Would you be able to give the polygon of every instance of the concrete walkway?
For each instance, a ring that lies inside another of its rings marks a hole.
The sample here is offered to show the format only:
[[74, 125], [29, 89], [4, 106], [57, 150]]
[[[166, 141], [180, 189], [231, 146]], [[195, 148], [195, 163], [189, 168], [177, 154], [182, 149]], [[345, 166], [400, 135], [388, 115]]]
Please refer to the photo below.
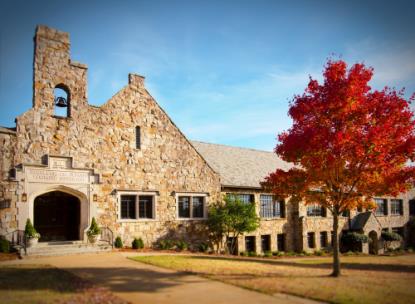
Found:
[[152, 266], [126, 259], [127, 253], [112, 252], [108, 253], [77, 255], [26, 259], [2, 262], [0, 266], [6, 264], [48, 264], [71, 272], [96, 284], [107, 288], [116, 295], [132, 303], [160, 304], [189, 303], [207, 304], [212, 303], [218, 304], [223, 303], [253, 304], [272, 303], [317, 303], [317, 302], [293, 296], [278, 294], [271, 296], [196, 276]]

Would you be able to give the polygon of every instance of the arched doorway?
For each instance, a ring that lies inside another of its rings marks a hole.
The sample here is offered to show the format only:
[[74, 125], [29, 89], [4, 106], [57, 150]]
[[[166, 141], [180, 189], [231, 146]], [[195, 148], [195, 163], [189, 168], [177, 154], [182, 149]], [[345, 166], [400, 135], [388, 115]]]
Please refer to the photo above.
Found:
[[368, 236], [369, 236], [369, 253], [377, 255], [378, 253], [378, 235], [376, 231], [371, 231]]
[[80, 200], [76, 197], [70, 194], [60, 191], [52, 191], [36, 197], [34, 201], [34, 226], [41, 236], [40, 241], [57, 241], [80, 240], [80, 214], [81, 208]]

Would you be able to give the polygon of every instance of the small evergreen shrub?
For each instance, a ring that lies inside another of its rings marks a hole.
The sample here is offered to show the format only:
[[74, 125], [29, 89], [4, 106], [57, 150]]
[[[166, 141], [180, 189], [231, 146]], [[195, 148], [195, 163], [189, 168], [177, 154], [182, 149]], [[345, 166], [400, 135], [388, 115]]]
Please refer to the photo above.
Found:
[[284, 256], [285, 253], [282, 251], [276, 251], [272, 252], [272, 255], [275, 256], [279, 257]]
[[361, 233], [353, 232], [348, 232], [341, 235], [341, 245], [343, 249], [343, 251], [352, 251], [359, 252], [363, 243], [367, 243], [370, 242], [370, 238], [366, 235]]
[[27, 219], [25, 227], [25, 236], [28, 238], [40, 238], [40, 234], [38, 233], [37, 232], [30, 220], [31, 219]]
[[8, 240], [1, 238], [0, 239], [0, 252], [7, 253], [11, 252], [10, 251], [10, 242]]
[[187, 250], [188, 248], [188, 243], [186, 241], [182, 240], [178, 240], [176, 243], [176, 245], [177, 249], [181, 251], [183, 250]]
[[[289, 251], [285, 254], [288, 256], [295, 256], [296, 254], [296, 253], [292, 251]], [[308, 254], [304, 251], [303, 250], [304, 254]]]
[[248, 252], [242, 251], [239, 253], [240, 255], [241, 256], [247, 257], [248, 256]]
[[123, 248], [123, 244], [122, 240], [120, 236], [117, 236], [115, 240], [114, 245], [116, 248]]
[[257, 257], [257, 256], [256, 252], [252, 251], [249, 251], [248, 254], [249, 257]]
[[163, 239], [159, 241], [158, 246], [161, 250], [168, 250], [173, 249], [175, 244], [173, 240], [167, 239]]
[[87, 232], [87, 235], [90, 236], [95, 236], [100, 234], [101, 232], [101, 230], [98, 225], [95, 219], [95, 217], [93, 217], [91, 223], [91, 224]]
[[272, 252], [270, 251], [265, 251], [263, 255], [263, 256], [268, 258], [273, 256]]
[[317, 256], [324, 256], [325, 254], [325, 252], [321, 250], [317, 250], [313, 253]]
[[132, 248], [135, 249], [140, 249], [144, 248], [144, 243], [142, 239], [140, 238], [134, 238], [134, 240], [132, 242]]
[[383, 231], [381, 234], [382, 239], [388, 242], [396, 241], [400, 241], [402, 238], [398, 233], [386, 231]]
[[208, 252], [209, 248], [209, 245], [206, 243], [202, 243], [204, 242], [198, 244], [198, 251], [201, 252], [205, 253]]

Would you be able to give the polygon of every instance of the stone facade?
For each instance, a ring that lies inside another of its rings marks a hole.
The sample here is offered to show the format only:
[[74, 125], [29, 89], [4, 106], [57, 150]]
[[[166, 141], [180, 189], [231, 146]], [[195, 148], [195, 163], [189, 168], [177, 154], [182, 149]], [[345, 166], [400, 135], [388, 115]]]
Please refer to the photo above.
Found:
[[[56, 191], [75, 196], [80, 201], [79, 240], [85, 240], [85, 232], [94, 216], [101, 226], [108, 227], [128, 245], [134, 237], [141, 237], [148, 247], [163, 238], [181, 238], [191, 241], [203, 241], [203, 231], [201, 223], [204, 219], [182, 218], [178, 216], [179, 196], [203, 196], [205, 218], [209, 203], [218, 201], [228, 193], [253, 195], [258, 214], [260, 214], [260, 194], [266, 194], [255, 183], [252, 187], [224, 184], [220, 175], [174, 124], [145, 88], [144, 77], [130, 73], [127, 85], [100, 107], [89, 105], [87, 97], [87, 66], [71, 61], [69, 34], [40, 25], [36, 31], [34, 60], [33, 107], [16, 118], [16, 129], [0, 128], [0, 234], [7, 237], [17, 229], [23, 230], [27, 217], [36, 223], [34, 202], [39, 196]], [[263, 251], [261, 239], [268, 239], [270, 251], [311, 251], [321, 249], [321, 232], [327, 233], [327, 244], [331, 243], [332, 217], [308, 217], [305, 204], [285, 202], [283, 217], [262, 218], [258, 231], [241, 237], [238, 241], [238, 251], [245, 251], [245, 237], [255, 237], [255, 251]], [[152, 196], [154, 208], [151, 218], [129, 219], [121, 218], [121, 196]], [[415, 192], [404, 194], [404, 212], [402, 216], [391, 216], [377, 217], [381, 227], [390, 229], [405, 226], [409, 218], [408, 201], [414, 198]], [[64, 117], [56, 115], [57, 100], [55, 94], [55, 89], [61, 89], [66, 93], [67, 113]], [[308, 246], [308, 232], [315, 232], [315, 247]], [[343, 230], [348, 229], [348, 218], [342, 218], [340, 224]], [[268, 168], [254, 164], [253, 170], [260, 168], [256, 173], [261, 174]], [[256, 159], [255, 151], [251, 151], [246, 163]], [[265, 151], [260, 151], [265, 159], [272, 159]], [[372, 231], [369, 224], [365, 233]], [[244, 168], [246, 164], [242, 164], [238, 170]]]

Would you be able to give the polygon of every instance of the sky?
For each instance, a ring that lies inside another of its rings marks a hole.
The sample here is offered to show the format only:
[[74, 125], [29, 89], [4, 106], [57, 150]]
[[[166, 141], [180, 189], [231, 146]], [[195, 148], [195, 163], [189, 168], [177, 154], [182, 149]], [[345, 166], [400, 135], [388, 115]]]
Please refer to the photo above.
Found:
[[327, 58], [343, 59], [350, 65], [360, 61], [375, 69], [371, 85], [375, 90], [388, 86], [398, 89], [405, 87], [405, 96], [409, 97], [415, 90], [415, 1], [243, 1], [173, 1], [36, 1], [0, 0], [0, 126], [14, 127], [14, 118], [32, 107], [32, 86], [33, 38], [36, 25], [43, 24], [70, 33], [72, 60], [88, 64], [88, 103], [100, 106], [128, 83], [128, 73], [136, 73], [145, 76], [146, 88], [189, 139], [272, 151], [277, 142], [277, 134], [289, 128], [292, 123], [287, 114], [289, 103], [295, 94], [302, 94], [311, 76], [319, 81]]

